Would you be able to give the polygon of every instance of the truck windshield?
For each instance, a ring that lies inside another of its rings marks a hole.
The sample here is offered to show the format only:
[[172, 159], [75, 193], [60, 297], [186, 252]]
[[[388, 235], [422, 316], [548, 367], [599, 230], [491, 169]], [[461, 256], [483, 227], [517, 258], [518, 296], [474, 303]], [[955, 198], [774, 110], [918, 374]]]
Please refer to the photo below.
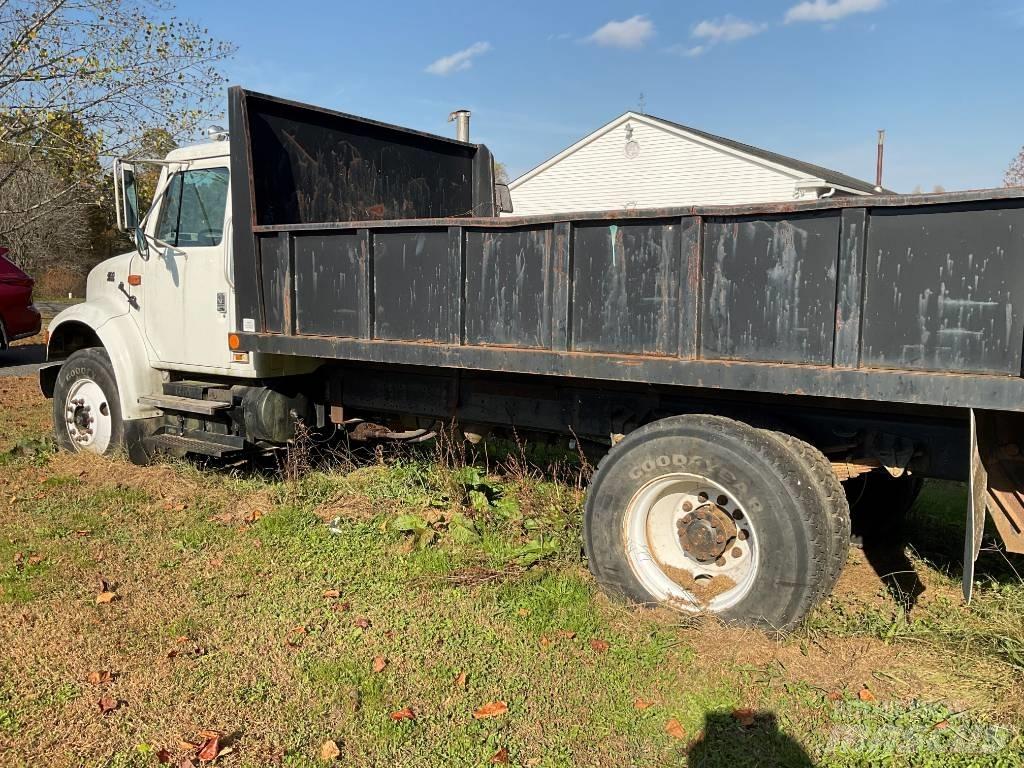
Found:
[[173, 175], [164, 193], [164, 202], [157, 224], [157, 239], [174, 247], [206, 247], [219, 245], [222, 239], [228, 187], [228, 168], [182, 170]]

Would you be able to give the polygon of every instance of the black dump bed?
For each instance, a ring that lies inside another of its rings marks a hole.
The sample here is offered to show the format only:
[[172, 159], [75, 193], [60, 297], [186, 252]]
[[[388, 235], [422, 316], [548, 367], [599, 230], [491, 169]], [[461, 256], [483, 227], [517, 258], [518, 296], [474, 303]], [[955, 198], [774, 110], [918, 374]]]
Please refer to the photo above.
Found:
[[702, 207], [497, 219], [494, 215], [491, 158], [486, 149], [235, 89], [230, 93], [236, 298], [242, 349], [313, 357], [857, 399], [1024, 411], [1024, 189], [919, 196], [849, 197], [808, 202], [729, 207]]

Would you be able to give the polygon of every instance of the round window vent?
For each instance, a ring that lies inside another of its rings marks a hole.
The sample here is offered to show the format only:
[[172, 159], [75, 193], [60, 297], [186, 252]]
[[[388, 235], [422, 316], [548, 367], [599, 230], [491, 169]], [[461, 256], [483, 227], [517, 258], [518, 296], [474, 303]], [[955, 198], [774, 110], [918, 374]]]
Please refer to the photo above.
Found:
[[624, 152], [627, 158], [636, 158], [640, 153], [640, 147], [637, 141], [631, 140], [626, 143]]

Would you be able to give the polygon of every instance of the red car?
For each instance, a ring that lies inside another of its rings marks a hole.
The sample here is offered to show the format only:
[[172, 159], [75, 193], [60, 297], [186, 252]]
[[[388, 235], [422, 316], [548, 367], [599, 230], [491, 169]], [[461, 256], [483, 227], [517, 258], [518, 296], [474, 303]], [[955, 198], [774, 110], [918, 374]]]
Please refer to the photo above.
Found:
[[33, 336], [39, 332], [41, 327], [41, 319], [40, 314], [33, 304], [32, 294], [34, 282], [30, 277], [5, 257], [8, 252], [7, 248], [0, 247], [0, 350], [7, 349], [12, 342], [22, 338]]

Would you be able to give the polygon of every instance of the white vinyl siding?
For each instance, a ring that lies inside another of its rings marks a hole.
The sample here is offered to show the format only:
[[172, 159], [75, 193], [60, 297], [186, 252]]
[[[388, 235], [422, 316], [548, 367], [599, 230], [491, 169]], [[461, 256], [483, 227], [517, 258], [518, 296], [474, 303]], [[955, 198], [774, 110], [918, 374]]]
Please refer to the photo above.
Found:
[[[795, 182], [804, 176], [796, 172], [788, 173], [757, 160], [694, 138], [633, 116], [615, 121], [611, 129], [582, 144], [533, 175], [513, 182], [511, 190], [516, 215], [558, 213], [562, 212], [708, 204], [738, 204], [794, 200], [796, 192]], [[634, 159], [626, 156], [626, 123], [632, 127], [632, 138], [639, 146], [639, 153]]]

